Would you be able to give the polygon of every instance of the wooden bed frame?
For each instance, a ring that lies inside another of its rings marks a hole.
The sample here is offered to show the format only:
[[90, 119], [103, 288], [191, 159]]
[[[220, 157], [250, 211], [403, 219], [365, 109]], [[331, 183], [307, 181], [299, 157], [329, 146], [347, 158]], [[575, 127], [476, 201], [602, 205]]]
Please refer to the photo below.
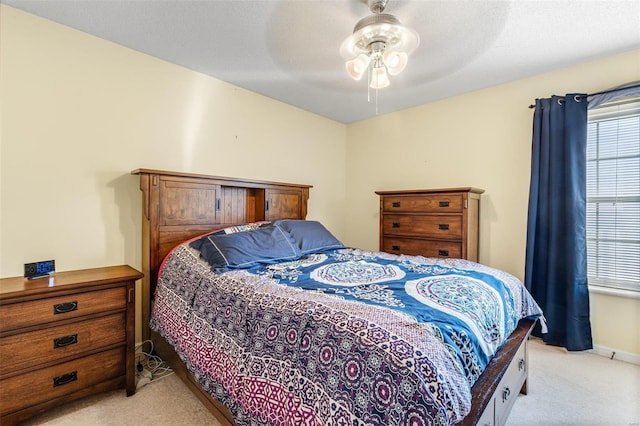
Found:
[[[229, 226], [263, 220], [290, 219], [306, 219], [310, 185], [293, 184], [144, 169], [137, 169], [130, 173], [140, 176], [140, 188], [143, 193], [142, 236], [142, 257], [144, 277], [142, 281], [142, 308], [143, 340], [152, 339], [156, 353], [170, 365], [175, 372], [221, 423], [226, 426], [235, 425], [230, 412], [220, 403], [204, 391], [192, 376], [171, 346], [159, 334], [150, 331], [148, 327], [154, 291], [160, 266], [166, 255], [179, 243], [212, 230]], [[486, 424], [502, 424], [518, 393], [511, 394], [510, 388], [526, 393], [527, 369], [526, 344], [534, 322], [523, 320], [491, 362], [472, 390], [472, 410], [461, 424], [465, 425]]]

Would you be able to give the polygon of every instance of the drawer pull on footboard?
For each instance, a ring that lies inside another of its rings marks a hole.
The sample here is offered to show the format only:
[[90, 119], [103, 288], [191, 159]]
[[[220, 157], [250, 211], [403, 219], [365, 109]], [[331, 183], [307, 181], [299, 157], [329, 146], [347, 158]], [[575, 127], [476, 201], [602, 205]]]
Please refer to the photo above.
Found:
[[449, 230], [449, 224], [439, 224], [438, 226], [439, 230]]
[[77, 301], [73, 301], [71, 302], [56, 304], [53, 307], [53, 311], [54, 315], [58, 314], [62, 314], [74, 311], [78, 309], [78, 303]]
[[77, 380], [77, 371], [72, 371], [74, 372], [67, 373], [53, 378], [53, 387], [61, 386], [72, 382]]
[[505, 387], [502, 393], [502, 396], [503, 402], [508, 400], [510, 397], [510, 392], [511, 394], [509, 387]]
[[449, 251], [447, 250], [438, 250], [438, 255], [441, 256], [449, 256]]
[[398, 245], [392, 245], [392, 250], [395, 251], [400, 251], [400, 246]]
[[53, 345], [54, 349], [65, 347], [71, 345], [76, 344], [78, 343], [77, 334], [74, 334], [65, 336], [61, 337], [55, 338], [53, 340]]

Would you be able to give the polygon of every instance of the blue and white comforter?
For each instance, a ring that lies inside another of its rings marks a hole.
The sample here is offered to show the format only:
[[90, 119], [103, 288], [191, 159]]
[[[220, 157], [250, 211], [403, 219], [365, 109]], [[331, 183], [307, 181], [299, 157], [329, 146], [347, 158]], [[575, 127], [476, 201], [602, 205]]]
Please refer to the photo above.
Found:
[[183, 244], [168, 257], [159, 277], [151, 325], [167, 338], [205, 389], [229, 408], [238, 425], [399, 425], [452, 424], [461, 420], [471, 408], [471, 387], [521, 318], [538, 318], [542, 313], [519, 280], [507, 273], [469, 261], [450, 259], [430, 259], [350, 249], [339, 249], [311, 255], [292, 261], [217, 274], [200, 257], [197, 251]]

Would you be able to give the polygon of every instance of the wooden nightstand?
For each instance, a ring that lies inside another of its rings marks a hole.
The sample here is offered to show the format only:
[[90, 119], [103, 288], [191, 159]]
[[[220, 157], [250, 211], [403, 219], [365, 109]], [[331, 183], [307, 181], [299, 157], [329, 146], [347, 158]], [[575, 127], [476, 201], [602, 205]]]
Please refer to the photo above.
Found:
[[126, 265], [56, 273], [52, 276], [30, 280], [20, 277], [0, 279], [0, 424], [13, 424], [53, 407], [96, 393], [125, 387], [128, 397], [135, 392], [135, 281], [143, 277], [142, 273]]

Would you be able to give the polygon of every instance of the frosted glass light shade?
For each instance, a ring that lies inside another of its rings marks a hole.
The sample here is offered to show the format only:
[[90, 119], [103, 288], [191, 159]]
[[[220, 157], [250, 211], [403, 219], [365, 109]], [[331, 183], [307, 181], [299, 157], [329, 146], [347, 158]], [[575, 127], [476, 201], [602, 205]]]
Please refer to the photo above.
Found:
[[383, 55], [382, 59], [387, 68], [389, 74], [393, 76], [397, 75], [404, 70], [407, 64], [408, 60], [408, 55], [404, 52], [400, 52], [392, 50], [386, 50]]
[[377, 68], [373, 68], [371, 75], [370, 87], [374, 89], [381, 89], [386, 87], [390, 85], [390, 81], [389, 81], [385, 67], [384, 66]]
[[355, 58], [346, 62], [346, 67], [349, 74], [352, 78], [359, 81], [369, 65], [370, 61], [370, 57], [365, 54], [360, 54]]

